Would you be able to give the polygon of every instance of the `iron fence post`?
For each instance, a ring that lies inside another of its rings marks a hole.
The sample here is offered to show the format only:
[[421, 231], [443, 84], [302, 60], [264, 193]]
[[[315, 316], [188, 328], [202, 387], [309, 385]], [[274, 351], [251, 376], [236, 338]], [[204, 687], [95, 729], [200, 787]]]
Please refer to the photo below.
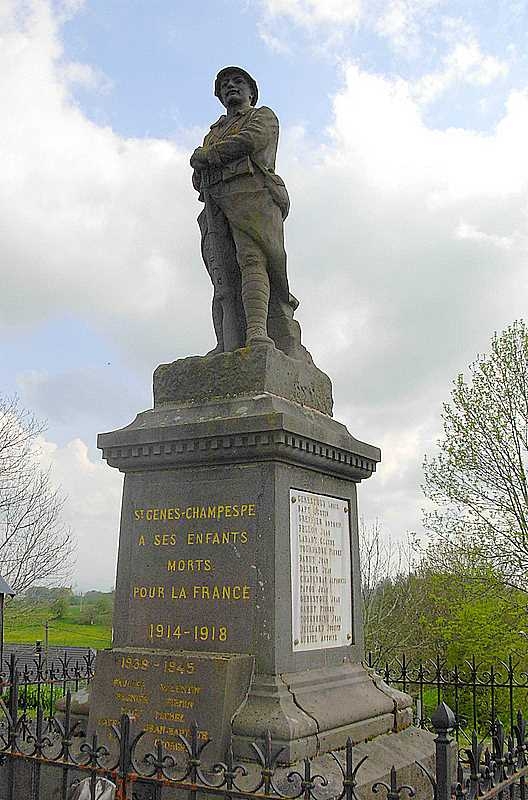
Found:
[[440, 704], [442, 696], [442, 666], [439, 653], [437, 655], [435, 661], [435, 674], [437, 694], [437, 703]]
[[456, 722], [454, 714], [450, 708], [445, 702], [441, 702], [431, 717], [432, 724], [437, 735], [435, 739], [436, 761], [436, 800], [450, 800], [451, 796], [451, 761], [450, 754], [451, 752], [452, 738], [449, 733], [455, 726]]
[[69, 765], [71, 757], [72, 734], [71, 727], [71, 694], [68, 690], [66, 697], [66, 702], [64, 724], [61, 751], [61, 756], [65, 765], [62, 770], [62, 789], [61, 800], [67, 800], [69, 777]]
[[131, 741], [130, 718], [127, 714], [123, 714], [120, 719], [120, 743], [119, 760], [117, 774], [116, 800], [127, 800], [128, 794], [128, 784], [131, 761]]
[[[10, 662], [10, 676], [9, 699], [8, 739], [9, 751], [13, 755], [17, 749], [16, 734], [18, 723], [18, 693], [19, 689], [18, 682], [18, 675], [16, 667], [15, 655], [11, 653]], [[14, 758], [10, 757], [8, 763], [8, 796], [9, 800], [14, 800], [14, 773], [15, 767]]]
[[40, 760], [43, 755], [44, 744], [43, 721], [43, 708], [41, 704], [37, 708], [36, 723], [34, 737], [34, 749], [36, 758], [31, 762], [31, 800], [39, 800], [40, 796], [41, 774], [41, 764]]
[[514, 711], [514, 686], [515, 682], [514, 673], [514, 668], [512, 656], [510, 653], [508, 660], [508, 677], [509, 699], [510, 730], [510, 731], [513, 736], [515, 722], [514, 721], [515, 712]]

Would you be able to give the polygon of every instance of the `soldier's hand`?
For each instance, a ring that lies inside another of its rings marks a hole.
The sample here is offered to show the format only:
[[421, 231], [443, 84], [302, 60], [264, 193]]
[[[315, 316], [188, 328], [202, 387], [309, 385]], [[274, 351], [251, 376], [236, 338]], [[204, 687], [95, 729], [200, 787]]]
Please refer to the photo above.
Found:
[[208, 162], [206, 156], [204, 147], [197, 147], [191, 157], [190, 163], [193, 168], [199, 171], [204, 169], [208, 167]]

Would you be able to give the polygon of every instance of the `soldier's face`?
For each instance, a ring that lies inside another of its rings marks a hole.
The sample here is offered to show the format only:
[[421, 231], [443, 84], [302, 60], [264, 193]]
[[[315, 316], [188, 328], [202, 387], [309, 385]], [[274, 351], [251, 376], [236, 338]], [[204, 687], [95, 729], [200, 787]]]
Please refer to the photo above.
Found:
[[220, 91], [222, 102], [225, 107], [234, 106], [246, 107], [251, 104], [252, 94], [251, 88], [243, 75], [237, 72], [233, 72], [227, 74], [222, 80], [220, 84]]

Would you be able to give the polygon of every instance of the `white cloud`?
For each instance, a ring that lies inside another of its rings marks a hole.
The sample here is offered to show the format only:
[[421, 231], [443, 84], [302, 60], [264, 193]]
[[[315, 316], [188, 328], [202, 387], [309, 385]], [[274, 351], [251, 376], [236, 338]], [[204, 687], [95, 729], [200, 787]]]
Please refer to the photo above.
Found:
[[86, 0], [57, 0], [56, 6], [59, 14], [69, 14], [73, 15], [82, 9], [86, 4]]
[[370, 23], [374, 30], [389, 41], [393, 47], [401, 51], [406, 51], [412, 55], [420, 48], [423, 25], [436, 9], [444, 4], [445, 0], [383, 0], [370, 6]]
[[100, 70], [96, 69], [90, 65], [76, 62], [70, 62], [65, 64], [62, 70], [62, 74], [64, 79], [67, 84], [76, 85], [80, 86], [88, 90], [95, 91], [102, 93], [109, 93], [112, 88], [112, 82]]
[[492, 244], [498, 248], [509, 249], [515, 244], [513, 236], [502, 236], [494, 234], [488, 234], [461, 220], [456, 230], [455, 236], [460, 239]]
[[453, 48], [442, 60], [442, 67], [438, 71], [424, 75], [414, 86], [414, 91], [421, 102], [426, 103], [433, 101], [442, 93], [457, 83], [483, 87], [487, 86], [497, 79], [507, 77], [510, 68], [507, 63], [489, 55], [483, 53], [477, 40], [472, 34], [466, 40], [458, 42]]
[[[297, 25], [310, 29], [325, 27], [327, 35], [329, 28], [333, 27], [340, 34], [348, 27], [363, 26], [374, 31], [389, 42], [394, 48], [412, 54], [419, 48], [422, 30], [435, 10], [443, 5], [446, 0], [369, 0], [365, 2], [358, 0], [262, 0], [265, 19], [270, 22], [288, 19]], [[273, 49], [274, 39], [268, 31], [269, 39], [268, 43]]]
[[361, 6], [360, 0], [265, 0], [264, 4], [269, 14], [273, 17], [289, 17], [296, 22], [304, 25], [329, 24], [350, 24], [356, 22], [360, 16]]
[[207, 338], [201, 331], [208, 315], [204, 308], [203, 320], [190, 312], [190, 299], [197, 286], [209, 283], [201, 265], [195, 227], [197, 204], [191, 184], [187, 153], [169, 141], [126, 139], [89, 121], [76, 106], [68, 92], [72, 76], [90, 81], [96, 70], [64, 63], [56, 20], [45, 2], [38, 2], [21, 22], [14, 12], [0, 20], [0, 105], [3, 122], [0, 134], [0, 215], [3, 233], [0, 244], [0, 260], [11, 267], [5, 272], [0, 303], [0, 323], [13, 324], [43, 318], [66, 306], [75, 314], [88, 315], [93, 322], [113, 327], [113, 336], [121, 340], [134, 335], [134, 325], [123, 328], [123, 320], [136, 320], [139, 340], [143, 323], [155, 313], [160, 338], [174, 339], [182, 315], [188, 330], [196, 332], [197, 346], [207, 347]]
[[[390, 47], [408, 60], [415, 61], [426, 52], [427, 58], [439, 63], [438, 68], [425, 74], [416, 83], [416, 95], [424, 102], [430, 102], [447, 89], [458, 82], [484, 87], [496, 80], [508, 76], [510, 64], [492, 54], [483, 52], [475, 32], [465, 19], [451, 16], [446, 12], [450, 6], [448, 0], [372, 0], [368, 3], [350, 2], [342, 0], [263, 0], [264, 15], [259, 27], [261, 38], [275, 53], [290, 51], [293, 38], [278, 24], [288, 19], [297, 25], [316, 32], [320, 38], [320, 47], [315, 50], [320, 56], [329, 56], [339, 61], [351, 44], [344, 34], [352, 26], [356, 29], [375, 33], [387, 42]], [[515, 59], [515, 48], [512, 44], [509, 49], [509, 60]]]
[[273, 52], [279, 54], [286, 54], [291, 52], [291, 45], [279, 36], [270, 31], [265, 23], [261, 22], [258, 26], [259, 37], [268, 47]]
[[63, 519], [71, 528], [77, 546], [76, 565], [70, 577], [73, 584], [82, 591], [97, 587], [108, 590], [114, 586], [122, 480], [120, 473], [110, 469], [102, 462], [95, 463], [90, 459], [87, 446], [81, 439], [74, 439], [62, 448], [42, 437], [39, 442], [42, 465], [51, 469], [52, 480], [61, 486], [66, 498], [63, 514]]

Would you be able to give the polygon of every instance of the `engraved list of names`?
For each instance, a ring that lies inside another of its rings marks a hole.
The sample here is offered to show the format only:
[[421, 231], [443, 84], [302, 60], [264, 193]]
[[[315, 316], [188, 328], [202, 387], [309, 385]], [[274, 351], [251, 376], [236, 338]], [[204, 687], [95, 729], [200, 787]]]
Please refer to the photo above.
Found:
[[349, 506], [346, 500], [299, 490], [290, 489], [290, 531], [292, 598], [292, 640], [294, 652], [321, 649], [352, 644], [352, 609]]

